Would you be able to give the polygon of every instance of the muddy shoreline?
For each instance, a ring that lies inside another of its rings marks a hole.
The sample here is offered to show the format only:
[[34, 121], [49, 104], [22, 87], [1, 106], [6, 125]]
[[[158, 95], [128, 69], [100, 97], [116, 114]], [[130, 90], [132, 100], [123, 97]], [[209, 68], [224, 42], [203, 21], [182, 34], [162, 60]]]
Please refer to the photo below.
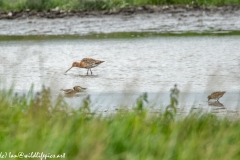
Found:
[[189, 6], [147, 6], [132, 8], [126, 8], [118, 10], [104, 11], [89, 11], [85, 10], [81, 11], [62, 11], [57, 8], [51, 10], [39, 12], [35, 11], [2, 12], [0, 12], [0, 35], [22, 35], [26, 36], [33, 35], [79, 35], [77, 36], [93, 35], [115, 33], [129, 33], [133, 32], [138, 33], [176, 33], [178, 34], [190, 32], [195, 33], [223, 33], [236, 32], [240, 31], [240, 5], [236, 6], [209, 7]]
[[93, 17], [91, 16], [98, 17], [110, 15], [121, 15], [128, 16], [126, 15], [145, 14], [149, 14], [153, 13], [162, 14], [169, 14], [169, 13], [173, 14], [192, 13], [199, 12], [203, 12], [210, 15], [214, 13], [225, 14], [233, 14], [237, 12], [240, 12], [240, 5], [232, 5], [217, 7], [194, 6], [169, 5], [171, 6], [143, 6], [132, 8], [126, 8], [115, 10], [94, 11], [90, 10], [67, 11], [61, 10], [58, 8], [53, 9], [44, 11], [27, 10], [21, 11], [0, 11], [0, 19], [16, 19], [37, 18], [43, 18], [54, 19], [58, 18], [77, 17]]

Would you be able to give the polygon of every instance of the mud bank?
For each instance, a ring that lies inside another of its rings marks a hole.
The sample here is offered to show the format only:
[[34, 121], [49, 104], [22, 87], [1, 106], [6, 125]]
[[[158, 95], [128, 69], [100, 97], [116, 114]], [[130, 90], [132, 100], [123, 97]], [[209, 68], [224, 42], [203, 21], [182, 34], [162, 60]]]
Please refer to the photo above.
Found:
[[0, 11], [0, 19], [11, 19], [32, 18], [51, 18], [49, 19], [58, 18], [71, 17], [75, 16], [80, 17], [99, 16], [108, 15], [131, 15], [145, 13], [155, 13], [164, 14], [168, 13], [175, 14], [188, 13], [201, 12], [205, 12], [208, 14], [212, 14], [217, 13], [224, 14], [229, 13], [234, 15], [235, 12], [239, 12], [240, 10], [240, 6], [238, 5], [227, 6], [217, 7], [194, 6], [187, 6], [172, 5], [168, 6], [143, 6], [132, 8], [124, 8], [115, 10], [95, 11], [87, 10], [71, 11], [67, 11], [61, 10], [58, 8], [53, 9], [44, 11], [32, 11], [28, 10], [20, 11]]
[[104, 33], [102, 34], [121, 32], [142, 32], [169, 33], [195, 32], [199, 33], [208, 32], [217, 32], [240, 31], [240, 6], [207, 7], [202, 7], [194, 6], [188, 7], [184, 6], [162, 6], [160, 7], [152, 6], [148, 7], [127, 8], [116, 11], [71, 11], [67, 12], [59, 10], [58, 9], [40, 12], [34, 11], [8, 12], [1, 12], [0, 15], [0, 35], [76, 35], [84, 35]]

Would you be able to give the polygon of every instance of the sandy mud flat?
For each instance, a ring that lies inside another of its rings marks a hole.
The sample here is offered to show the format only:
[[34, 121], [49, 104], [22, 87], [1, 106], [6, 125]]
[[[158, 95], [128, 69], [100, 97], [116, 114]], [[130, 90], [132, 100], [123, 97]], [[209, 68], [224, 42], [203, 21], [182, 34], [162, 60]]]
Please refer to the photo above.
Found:
[[217, 32], [240, 31], [240, 6], [207, 7], [187, 6], [163, 6], [159, 7], [151, 6], [147, 7], [128, 8], [119, 10], [107, 11], [62, 11], [57, 9], [39, 12], [35, 11], [29, 11], [7, 12], [0, 11], [0, 35], [85, 35], [95, 33], [131, 32], [156, 32], [160, 33], [175, 32], [179, 33], [186, 32]]

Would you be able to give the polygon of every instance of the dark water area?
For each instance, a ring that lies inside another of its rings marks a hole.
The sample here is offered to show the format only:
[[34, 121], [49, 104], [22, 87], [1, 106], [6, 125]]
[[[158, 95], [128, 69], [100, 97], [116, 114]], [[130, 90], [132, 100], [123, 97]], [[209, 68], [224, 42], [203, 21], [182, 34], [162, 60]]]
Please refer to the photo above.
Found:
[[[105, 92], [97, 93], [85, 91], [73, 95], [69, 95], [58, 93], [54, 93], [50, 92], [49, 99], [51, 99], [53, 106], [57, 103], [59, 103], [59, 97], [63, 98], [64, 102], [74, 109], [78, 109], [84, 106], [84, 104], [87, 100], [91, 113], [105, 115], [120, 112], [126, 112], [135, 110], [139, 99], [146, 93], [147, 101], [143, 101], [143, 108], [154, 114], [163, 113], [167, 107], [170, 103], [170, 92], [146, 92], [142, 93], [138, 92], [124, 92], [120, 93], [116, 92]], [[187, 115], [194, 112], [213, 113], [220, 116], [240, 117], [240, 92], [227, 92], [219, 101], [213, 100], [208, 101], [206, 97], [212, 93], [210, 92], [199, 93], [197, 92], [180, 92], [178, 99], [178, 103], [176, 106], [177, 114], [182, 115]], [[15, 92], [15, 96], [22, 97], [29, 97], [29, 92]], [[39, 92], [33, 92], [33, 97], [35, 97], [34, 95], [39, 95]]]
[[[143, 93], [90, 93], [86, 92], [84, 93], [80, 93], [74, 96], [66, 96], [65, 99], [67, 102], [72, 103], [73, 106], [77, 108], [81, 106], [82, 100], [88, 96], [89, 96], [91, 104], [93, 110], [102, 111], [109, 111], [107, 110], [113, 111], [117, 109], [124, 108], [132, 109], [135, 107], [136, 101]], [[218, 110], [228, 112], [227, 111], [235, 111], [240, 109], [240, 93], [232, 92], [227, 93], [221, 98], [219, 102], [212, 100], [208, 101], [206, 97], [211, 93], [207, 93], [209, 92], [201, 93], [185, 92], [181, 92], [179, 96], [179, 100], [178, 109], [183, 111], [187, 113], [192, 109], [201, 109], [210, 111], [214, 111]], [[147, 93], [148, 98], [148, 102], [144, 104], [146, 109], [154, 110], [157, 111], [161, 111], [167, 107], [170, 103], [170, 92], [160, 92], [156, 93]]]

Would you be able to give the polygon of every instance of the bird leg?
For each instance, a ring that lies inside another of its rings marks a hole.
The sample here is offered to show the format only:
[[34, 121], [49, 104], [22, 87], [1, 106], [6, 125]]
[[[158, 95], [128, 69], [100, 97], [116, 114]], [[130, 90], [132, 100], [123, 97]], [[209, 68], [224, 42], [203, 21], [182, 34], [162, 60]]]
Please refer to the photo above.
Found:
[[92, 72], [90, 67], [91, 74], [92, 76]]
[[87, 68], [87, 76], [88, 74], [89, 68], [88, 70]]

